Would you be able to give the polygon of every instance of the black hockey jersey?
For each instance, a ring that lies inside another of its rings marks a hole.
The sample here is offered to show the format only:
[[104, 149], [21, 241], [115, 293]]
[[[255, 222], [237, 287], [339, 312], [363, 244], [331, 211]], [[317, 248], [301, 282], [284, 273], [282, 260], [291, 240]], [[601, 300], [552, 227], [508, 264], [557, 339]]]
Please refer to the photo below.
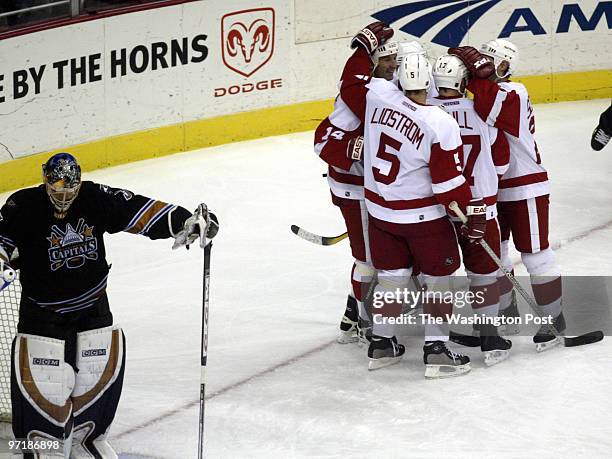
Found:
[[11, 195], [0, 211], [0, 244], [9, 255], [18, 248], [18, 264], [23, 297], [43, 308], [59, 313], [65, 313], [85, 309], [93, 305], [105, 292], [109, 268], [107, 264], [103, 237], [104, 233], [116, 233], [122, 231], [143, 235], [152, 239], [171, 238], [168, 217], [170, 213], [173, 233], [177, 233], [191, 213], [184, 208], [145, 197], [123, 189], [118, 189], [84, 180], [77, 197], [63, 219], [57, 219], [54, 215], [54, 210], [43, 185], [21, 190]]

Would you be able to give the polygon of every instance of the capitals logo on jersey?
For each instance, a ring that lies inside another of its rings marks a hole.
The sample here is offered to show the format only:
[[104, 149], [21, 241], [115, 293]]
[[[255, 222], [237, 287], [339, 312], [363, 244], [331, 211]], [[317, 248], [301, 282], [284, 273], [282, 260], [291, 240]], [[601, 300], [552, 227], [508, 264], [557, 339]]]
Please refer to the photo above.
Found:
[[51, 271], [56, 271], [65, 265], [69, 269], [75, 269], [84, 265], [87, 260], [98, 260], [98, 247], [97, 240], [93, 234], [94, 227], [86, 224], [83, 218], [80, 218], [75, 228], [68, 222], [64, 230], [60, 229], [57, 225], [52, 225], [51, 235], [47, 239], [51, 245], [48, 251]]

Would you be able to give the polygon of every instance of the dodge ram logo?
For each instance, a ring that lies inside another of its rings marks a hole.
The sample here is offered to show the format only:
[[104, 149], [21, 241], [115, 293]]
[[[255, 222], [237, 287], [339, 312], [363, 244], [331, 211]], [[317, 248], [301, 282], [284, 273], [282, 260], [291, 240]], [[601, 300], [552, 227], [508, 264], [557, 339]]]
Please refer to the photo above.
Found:
[[275, 29], [275, 11], [271, 8], [259, 8], [234, 12], [224, 15], [221, 22], [222, 31], [222, 54], [225, 65], [232, 70], [246, 77], [250, 76], [266, 64], [271, 58], [274, 51]]

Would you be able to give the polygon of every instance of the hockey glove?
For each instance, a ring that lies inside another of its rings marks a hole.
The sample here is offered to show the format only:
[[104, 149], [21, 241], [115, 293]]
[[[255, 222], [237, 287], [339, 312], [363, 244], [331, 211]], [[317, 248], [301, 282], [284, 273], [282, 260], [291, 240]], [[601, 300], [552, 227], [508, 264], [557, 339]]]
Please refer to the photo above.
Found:
[[476, 242], [485, 236], [486, 226], [486, 206], [481, 198], [473, 198], [467, 206], [465, 214], [467, 218], [467, 222], [461, 227], [461, 234], [472, 242]]
[[461, 47], [450, 48], [448, 52], [449, 54], [457, 56], [466, 66], [469, 72], [476, 78], [487, 79], [496, 72], [494, 63], [492, 62], [475, 48], [470, 46], [465, 46]]
[[14, 269], [6, 262], [0, 259], [0, 292], [4, 289], [14, 281], [16, 277], [16, 273]]
[[385, 44], [387, 40], [393, 36], [394, 32], [386, 23], [377, 21], [368, 25], [362, 29], [355, 35], [351, 41], [351, 48], [356, 48], [360, 46], [366, 50], [371, 55], [376, 49]]
[[184, 221], [183, 229], [179, 233], [175, 235], [175, 241], [172, 248], [174, 250], [182, 246], [189, 247], [196, 239], [200, 238], [200, 247], [206, 246], [206, 239], [211, 239], [217, 234], [219, 227], [218, 219], [215, 214], [209, 212], [205, 204], [200, 204], [191, 217]]
[[350, 139], [347, 146], [347, 157], [354, 161], [359, 161], [362, 159], [363, 147], [363, 136], [357, 136], [357, 137]]

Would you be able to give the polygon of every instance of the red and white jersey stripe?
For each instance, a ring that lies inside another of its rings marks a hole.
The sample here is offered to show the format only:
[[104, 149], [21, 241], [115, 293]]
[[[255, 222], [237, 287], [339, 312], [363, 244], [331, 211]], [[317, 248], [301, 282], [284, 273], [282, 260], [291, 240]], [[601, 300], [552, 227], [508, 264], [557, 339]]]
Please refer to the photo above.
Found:
[[514, 82], [495, 83], [490, 81], [474, 78], [467, 87], [475, 96], [475, 108], [478, 115], [490, 125], [498, 128], [506, 133], [510, 149], [510, 165], [499, 184], [498, 201], [516, 201], [549, 194], [550, 190], [547, 173], [541, 163], [541, 159], [535, 138], [535, 117], [528, 93], [524, 85]]
[[377, 219], [395, 223], [415, 223], [437, 219], [446, 215], [446, 207], [452, 200], [457, 201], [463, 208], [471, 198], [469, 187], [461, 172], [460, 157], [462, 146], [459, 129], [454, 119], [437, 106], [420, 105], [410, 100], [391, 82], [373, 77], [367, 85], [364, 138], [365, 195], [368, 212]]
[[315, 132], [314, 143], [314, 152], [329, 165], [327, 178], [332, 194], [345, 199], [364, 199], [363, 184], [363, 162], [356, 162], [348, 158], [347, 149], [350, 140], [363, 134], [363, 125], [361, 121], [338, 96], [334, 104], [334, 111], [320, 123]]
[[497, 217], [497, 206], [496, 208], [499, 178], [507, 172], [509, 165], [509, 148], [506, 136], [497, 129], [486, 124], [476, 113], [473, 101], [460, 96], [451, 98], [445, 97], [430, 98], [430, 103], [440, 106], [455, 119], [459, 127], [463, 144], [463, 153], [461, 160], [464, 176], [468, 182], [473, 196], [483, 198], [487, 208], [487, 219], [493, 219]]

